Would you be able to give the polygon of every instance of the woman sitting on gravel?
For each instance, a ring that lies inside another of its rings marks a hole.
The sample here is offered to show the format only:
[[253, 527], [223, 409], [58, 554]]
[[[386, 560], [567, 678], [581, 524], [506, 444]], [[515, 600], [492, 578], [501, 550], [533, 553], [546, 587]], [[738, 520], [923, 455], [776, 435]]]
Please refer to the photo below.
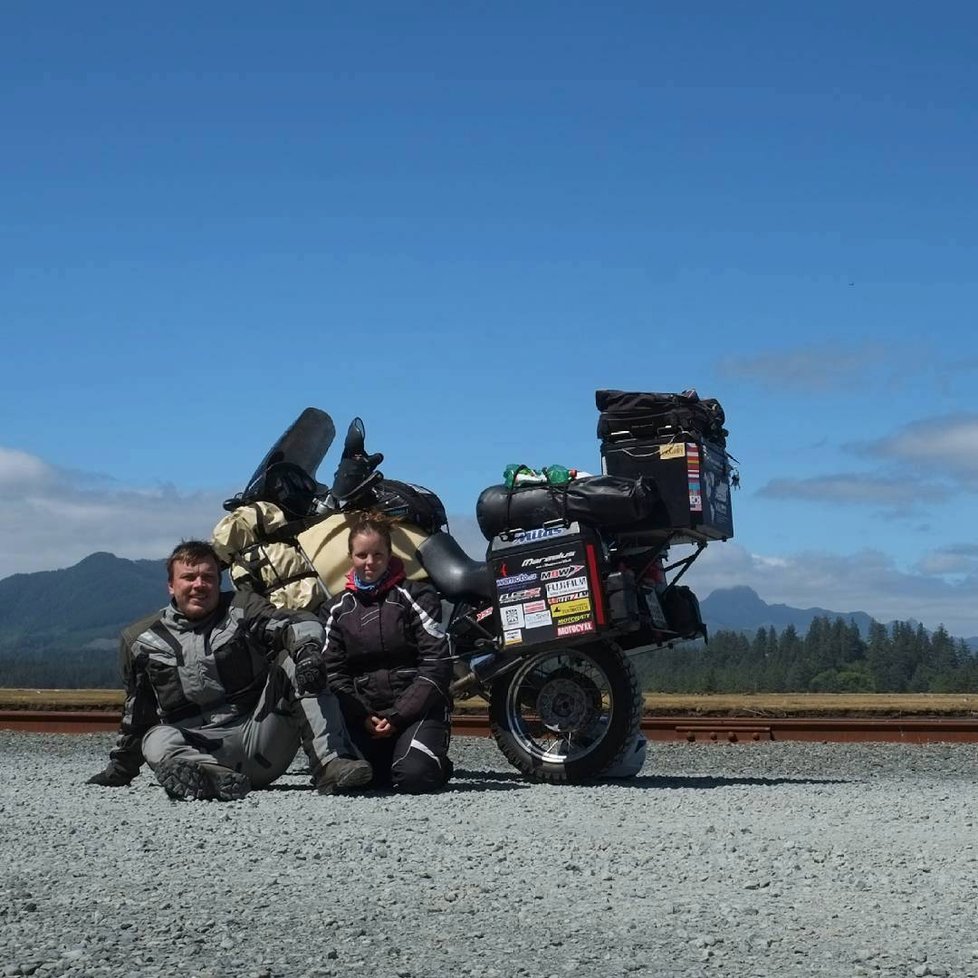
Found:
[[324, 648], [329, 686], [339, 700], [349, 732], [374, 769], [373, 786], [391, 786], [403, 792], [418, 793], [439, 789], [449, 780], [453, 768], [448, 756], [451, 702], [449, 685], [452, 673], [447, 640], [441, 625], [441, 598], [429, 584], [406, 580], [402, 561], [391, 553], [390, 522], [375, 514], [363, 514], [351, 528], [348, 545], [352, 563], [343, 594], [320, 612], [327, 633]]

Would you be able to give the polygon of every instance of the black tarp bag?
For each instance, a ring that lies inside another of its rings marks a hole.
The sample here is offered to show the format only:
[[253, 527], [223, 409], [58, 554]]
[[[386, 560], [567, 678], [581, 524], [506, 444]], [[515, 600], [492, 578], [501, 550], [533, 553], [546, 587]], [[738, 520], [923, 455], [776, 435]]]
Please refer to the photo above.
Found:
[[648, 521], [661, 508], [658, 490], [653, 480], [642, 477], [636, 479], [605, 475], [585, 477], [560, 485], [527, 485], [508, 488], [504, 485], [490, 486], [481, 493], [476, 506], [476, 516], [480, 529], [487, 540], [514, 529], [535, 529], [553, 521], [577, 522], [594, 527], [616, 529]]
[[723, 426], [726, 418], [722, 407], [716, 399], [701, 399], [695, 390], [690, 389], [681, 393], [627, 392], [616, 390], [598, 390], [595, 394], [596, 405], [600, 413], [597, 430], [598, 436], [604, 443], [627, 438], [650, 439], [675, 438], [692, 436], [696, 440], [706, 440], [721, 448], [725, 447], [728, 432]]

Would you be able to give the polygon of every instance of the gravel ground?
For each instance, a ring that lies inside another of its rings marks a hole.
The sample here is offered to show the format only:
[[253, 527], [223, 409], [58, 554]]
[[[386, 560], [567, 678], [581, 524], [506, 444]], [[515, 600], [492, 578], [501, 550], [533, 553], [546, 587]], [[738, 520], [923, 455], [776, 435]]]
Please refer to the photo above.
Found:
[[236, 803], [174, 803], [146, 771], [127, 789], [107, 789], [79, 784], [104, 765], [111, 735], [60, 736], [0, 732], [0, 974], [56, 976], [391, 976], [662, 976], [922, 975], [978, 977], [978, 861], [974, 814], [978, 800], [978, 749], [968, 745], [652, 744], [643, 773], [628, 783], [556, 788], [520, 781], [490, 741], [460, 738], [452, 745], [457, 774], [450, 790], [433, 797], [319, 797], [297, 765], [273, 788]]

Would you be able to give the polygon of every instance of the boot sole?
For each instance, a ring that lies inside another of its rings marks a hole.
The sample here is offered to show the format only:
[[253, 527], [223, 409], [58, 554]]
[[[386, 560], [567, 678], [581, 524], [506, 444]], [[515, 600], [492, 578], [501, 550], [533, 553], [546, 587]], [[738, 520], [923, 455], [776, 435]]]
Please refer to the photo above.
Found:
[[251, 789], [250, 781], [245, 775], [229, 770], [215, 771], [194, 763], [186, 761], [164, 759], [157, 767], [156, 776], [169, 797], [179, 800], [213, 800], [228, 801], [239, 800], [245, 797]]
[[225, 801], [234, 801], [243, 799], [251, 790], [251, 784], [246, 775], [233, 771], [229, 771], [211, 779], [216, 800]]
[[209, 789], [209, 785], [202, 769], [197, 765], [176, 760], [164, 759], [157, 765], [156, 776], [169, 797], [179, 800], [199, 800], [205, 798]]

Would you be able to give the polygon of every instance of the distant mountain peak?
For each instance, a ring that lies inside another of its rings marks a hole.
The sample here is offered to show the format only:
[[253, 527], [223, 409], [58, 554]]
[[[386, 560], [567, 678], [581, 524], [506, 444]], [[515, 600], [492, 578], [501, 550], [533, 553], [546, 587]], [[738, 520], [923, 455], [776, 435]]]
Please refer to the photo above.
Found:
[[111, 552], [103, 551], [97, 551], [82, 558], [79, 562], [72, 566], [76, 568], [83, 567], [89, 567], [110, 562], [122, 561], [124, 558], [119, 558]]
[[736, 597], [739, 598], [745, 596], [760, 600], [759, 596], [755, 590], [747, 585], [735, 585], [727, 588], [716, 589], [711, 595], [716, 594], [721, 594], [732, 598]]
[[0, 580], [0, 646], [7, 640], [14, 642], [27, 635], [86, 633], [86, 637], [110, 637], [122, 626], [162, 606], [167, 601], [165, 569], [160, 561], [142, 560], [132, 561], [104, 551], [89, 555], [70, 567], [61, 570], [19, 574]]
[[739, 585], [728, 588], [715, 589], [700, 605], [703, 617], [711, 632], [726, 630], [753, 632], [760, 628], [774, 628], [779, 631], [791, 625], [800, 633], [806, 632], [814, 619], [819, 617], [840, 618], [854, 622], [865, 635], [874, 619], [865, 612], [837, 612], [818, 607], [801, 609], [782, 604], [768, 604], [750, 587]]

